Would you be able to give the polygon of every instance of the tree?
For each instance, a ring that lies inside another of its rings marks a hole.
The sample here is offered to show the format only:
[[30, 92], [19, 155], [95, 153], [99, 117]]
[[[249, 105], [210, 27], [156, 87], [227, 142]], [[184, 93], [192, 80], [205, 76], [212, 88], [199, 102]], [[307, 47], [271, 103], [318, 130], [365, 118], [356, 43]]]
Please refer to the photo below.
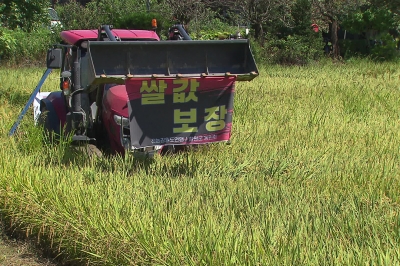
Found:
[[392, 19], [394, 20], [394, 27], [392, 30], [392, 34], [397, 37], [399, 50], [400, 48], [400, 37], [399, 39], [400, 33], [400, 0], [371, 0], [371, 6], [377, 9], [387, 9], [391, 11], [393, 15]]
[[400, 16], [400, 0], [371, 0], [371, 6], [375, 7], [376, 8], [386, 8], [390, 10], [393, 13], [399, 16]]
[[313, 4], [314, 12], [317, 18], [330, 25], [331, 41], [333, 49], [333, 54], [334, 58], [338, 58], [340, 54], [338, 42], [338, 28], [342, 18], [348, 14], [351, 11], [357, 10], [361, 5], [365, 4], [366, 0], [313, 0]]
[[395, 57], [396, 44], [393, 39], [398, 36], [399, 33], [397, 27], [400, 26], [396, 23], [395, 16], [391, 10], [384, 6], [379, 7], [372, 5], [366, 5], [356, 12], [350, 14], [343, 23], [346, 29], [354, 33], [365, 35], [365, 42], [366, 52], [376, 58], [385, 59], [390, 59]]
[[212, 21], [216, 16], [216, 12], [212, 10], [208, 4], [209, 0], [178, 0], [180, 1], [172, 0], [157, 0], [159, 1], [154, 1], [156, 6], [155, 11], [165, 16], [165, 19], [169, 19], [175, 23], [179, 23], [183, 24], [186, 30], [191, 33], [199, 33], [201, 28], [205, 25], [209, 25], [210, 21]]
[[388, 9], [382, 8], [376, 8], [371, 6], [353, 13], [349, 15], [344, 24], [347, 30], [357, 33], [365, 33], [367, 42], [367, 46], [369, 46], [369, 40], [375, 39], [377, 34], [382, 33], [388, 33], [390, 29], [394, 28], [394, 20], [392, 12]]
[[30, 32], [36, 27], [47, 23], [49, 19], [47, 9], [50, 4], [49, 0], [33, 0], [29, 1], [21, 0], [3, 0], [0, 4], [0, 22], [6, 27], [10, 29], [20, 28], [26, 31]]
[[294, 33], [295, 32], [299, 34], [306, 34], [310, 32], [310, 28], [312, 23], [312, 9], [311, 0], [295, 0], [294, 3], [291, 13], [293, 20]]
[[262, 44], [264, 40], [265, 28], [267, 24], [272, 27], [278, 24], [283, 25], [289, 26], [292, 20], [291, 13], [291, 6], [293, 5], [293, 1], [287, 0], [229, 0], [232, 6], [233, 6], [234, 12], [244, 19], [244, 20], [249, 22], [255, 31], [255, 38], [260, 40]]
[[192, 20], [202, 18], [207, 11], [206, 7], [202, 1], [200, 0], [182, 0], [178, 1], [174, 0], [165, 0], [165, 3], [172, 14], [173, 18], [179, 22], [185, 25], [189, 24]]

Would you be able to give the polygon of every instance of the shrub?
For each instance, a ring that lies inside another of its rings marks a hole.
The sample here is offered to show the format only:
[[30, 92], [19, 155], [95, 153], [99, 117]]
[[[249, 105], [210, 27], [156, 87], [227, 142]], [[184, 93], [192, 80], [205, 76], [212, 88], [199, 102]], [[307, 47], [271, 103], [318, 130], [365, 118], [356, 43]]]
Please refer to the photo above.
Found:
[[29, 33], [19, 29], [13, 31], [5, 29], [0, 30], [0, 56], [4, 59], [0, 62], [4, 64], [6, 60], [8, 64], [26, 65], [39, 64], [44, 64], [45, 62], [44, 58], [47, 50], [51, 45], [60, 41], [58, 32], [51, 31], [46, 28], [39, 28]]
[[16, 44], [16, 40], [13, 36], [13, 31], [9, 30], [5, 28], [0, 28], [0, 63], [2, 58], [6, 58], [9, 57], [10, 53], [15, 50]]
[[239, 32], [242, 37], [247, 37], [245, 28], [243, 27], [232, 26], [228, 24], [217, 18], [206, 20], [201, 23], [195, 27], [191, 26], [190, 29], [191, 29], [190, 34], [193, 39], [204, 40], [215, 40], [228, 39], [232, 35], [237, 35]]
[[22, 1], [3, 0], [0, 4], [0, 23], [4, 24], [1, 25], [10, 29], [15, 29], [19, 28], [29, 32], [34, 30], [41, 25], [49, 22], [47, 10], [49, 4], [48, 0]]
[[368, 54], [368, 46], [366, 40], [364, 39], [353, 40], [349, 39], [344, 39], [346, 40], [340, 40], [339, 42], [341, 55], [345, 58], [348, 59], [352, 57], [356, 57], [369, 55]]
[[390, 61], [395, 60], [399, 58], [399, 53], [396, 49], [396, 43], [392, 36], [389, 33], [382, 35], [379, 41], [375, 43], [371, 50], [371, 58], [378, 61]]
[[322, 50], [323, 48], [322, 43], [317, 36], [297, 35], [288, 35], [287, 37], [279, 39], [273, 36], [269, 36], [268, 41], [266, 41], [263, 55], [257, 55], [263, 57], [263, 59], [272, 63], [276, 63], [286, 65], [304, 65], [314, 60], [317, 60], [322, 54]]
[[277, 52], [278, 48], [274, 47], [268, 47], [268, 49], [260, 44], [259, 42], [253, 39], [251, 39], [250, 46], [254, 57], [256, 62], [259, 63], [261, 62], [270, 63], [272, 62], [271, 58], [275, 57], [273, 55]]
[[145, 7], [136, 3], [131, 0], [104, 0], [92, 1], [83, 6], [74, 0], [72, 0], [63, 5], [58, 5], [56, 9], [62, 22], [66, 29], [90, 29], [97, 28], [101, 25], [105, 25], [106, 24], [115, 26], [123, 21], [127, 17], [138, 12], [143, 13]]
[[87, 8], [81, 5], [75, 1], [70, 2], [63, 5], [58, 5], [56, 8], [57, 13], [58, 13], [64, 27], [64, 29], [91, 29], [99, 27], [102, 24], [106, 24], [108, 20], [107, 14], [103, 14], [97, 7], [94, 3], [88, 3]]
[[200, 32], [191, 34], [192, 39], [201, 40], [219, 40], [228, 39], [230, 35], [234, 33], [234, 31], [230, 31], [226, 30], [225, 31], [209, 30], [201, 30]]

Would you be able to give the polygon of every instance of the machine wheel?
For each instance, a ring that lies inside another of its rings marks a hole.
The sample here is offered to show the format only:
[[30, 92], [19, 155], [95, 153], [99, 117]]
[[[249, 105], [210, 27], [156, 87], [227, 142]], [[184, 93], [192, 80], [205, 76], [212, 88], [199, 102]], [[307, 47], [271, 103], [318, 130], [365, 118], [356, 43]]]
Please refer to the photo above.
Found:
[[50, 141], [51, 142], [55, 141], [54, 140], [54, 133], [53, 129], [52, 129], [49, 121], [48, 116], [49, 111], [47, 110], [46, 106], [44, 106], [41, 108], [41, 112], [38, 118], [37, 122], [38, 126], [42, 128], [43, 130], [44, 135], [45, 139]]
[[[38, 125], [39, 126], [43, 128], [45, 139], [46, 140], [50, 141], [51, 143], [55, 141], [57, 138], [57, 132], [55, 132], [50, 122], [49, 115], [48, 117], [49, 111], [45, 105], [41, 108], [41, 112], [39, 116], [37, 121]], [[102, 152], [96, 145], [92, 144], [86, 144], [86, 143], [79, 146], [72, 145], [71, 149], [84, 154], [91, 158], [99, 158], [103, 156]]]

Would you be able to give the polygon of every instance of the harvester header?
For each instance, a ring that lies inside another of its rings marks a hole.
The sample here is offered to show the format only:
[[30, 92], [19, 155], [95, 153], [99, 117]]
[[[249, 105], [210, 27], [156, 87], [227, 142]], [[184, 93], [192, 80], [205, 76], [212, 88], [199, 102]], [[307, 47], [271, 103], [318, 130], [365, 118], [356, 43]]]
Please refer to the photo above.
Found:
[[84, 56], [82, 64], [87, 64], [88, 67], [82, 72], [81, 77], [86, 80], [82, 84], [83, 86], [87, 85], [113, 82], [120, 83], [126, 78], [166, 78], [170, 77], [179, 78], [186, 77], [227, 76], [236, 76], [237, 81], [250, 81], [258, 75], [258, 71], [254, 60], [250, 50], [248, 40], [225, 40], [221, 41], [146, 41], [140, 42], [134, 41], [122, 42], [102, 41], [104, 42], [89, 41], [88, 45], [87, 56]]
[[[233, 100], [236, 81], [250, 81], [258, 75], [258, 70], [250, 49], [249, 41], [245, 39], [210, 41], [193, 41], [181, 25], [175, 25], [169, 29], [169, 40], [162, 42], [154, 31], [113, 29], [106, 25], [96, 30], [71, 30], [60, 33], [64, 43], [54, 45], [47, 53], [47, 69], [32, 96], [40, 99], [40, 115], [38, 121], [47, 131], [60, 135], [69, 134], [75, 143], [88, 143], [100, 146], [105, 145], [113, 152], [119, 153], [132, 152], [142, 152], [149, 154], [188, 146], [229, 140], [231, 135], [233, 111]], [[60, 69], [60, 91], [42, 94], [38, 91], [52, 69]], [[17, 126], [13, 126], [10, 135], [14, 133]], [[30, 98], [26, 106], [33, 104]]]

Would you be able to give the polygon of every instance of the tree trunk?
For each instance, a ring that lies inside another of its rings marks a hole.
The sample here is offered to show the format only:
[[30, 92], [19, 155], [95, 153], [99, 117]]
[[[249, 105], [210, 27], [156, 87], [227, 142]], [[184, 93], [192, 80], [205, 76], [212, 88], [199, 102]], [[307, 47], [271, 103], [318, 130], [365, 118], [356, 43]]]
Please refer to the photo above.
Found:
[[333, 20], [332, 22], [331, 31], [331, 38], [333, 53], [333, 57], [335, 58], [339, 58], [340, 53], [339, 49], [338, 36], [338, 22], [337, 20]]
[[263, 45], [264, 43], [264, 35], [262, 23], [258, 23], [254, 25], [253, 25], [255, 32], [255, 39], [259, 40], [260, 44]]

